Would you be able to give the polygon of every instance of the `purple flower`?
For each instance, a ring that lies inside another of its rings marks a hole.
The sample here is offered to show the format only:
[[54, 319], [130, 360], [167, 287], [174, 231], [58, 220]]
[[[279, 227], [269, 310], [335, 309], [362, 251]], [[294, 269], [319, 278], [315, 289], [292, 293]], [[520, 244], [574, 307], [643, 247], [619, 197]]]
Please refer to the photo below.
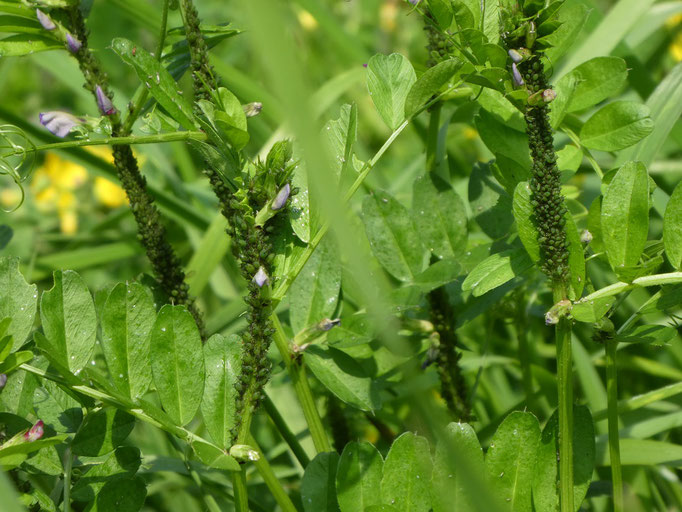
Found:
[[69, 33], [67, 32], [66, 36], [67, 44], [68, 47], [71, 52], [75, 54], [76, 53], [81, 49], [82, 45], [82, 43], [76, 38]]
[[525, 83], [516, 65], [516, 63], [512, 63], [512, 77], [515, 84], [515, 85], [520, 86], [524, 85]]
[[556, 99], [557, 93], [552, 89], [545, 89], [542, 93], [542, 98], [545, 103], [550, 103]]
[[116, 113], [116, 109], [112, 102], [99, 85], [96, 88], [96, 97], [98, 106], [101, 113], [108, 116]]
[[281, 188], [277, 195], [274, 199], [271, 204], [271, 209], [275, 211], [279, 210], [284, 207], [287, 201], [290, 194], [291, 188], [289, 182], [283, 187]]
[[262, 288], [263, 286], [269, 282], [269, 278], [263, 267], [261, 266], [258, 270], [254, 276], [252, 280], [257, 286]]
[[70, 133], [73, 128], [81, 123], [80, 119], [68, 113], [60, 111], [50, 111], [39, 114], [40, 123], [48, 129], [52, 133], [58, 137], [63, 138]]
[[7, 375], [3, 373], [1, 374], [0, 375], [0, 390], [3, 389], [6, 384], [7, 380]]
[[318, 328], [322, 331], [328, 331], [332, 329], [334, 327], [340, 325], [341, 321], [340, 319], [330, 319], [326, 318], [324, 319], [318, 323]]
[[415, 6], [419, 4], [420, 0], [408, 0], [411, 5]]
[[50, 17], [39, 9], [36, 9], [36, 15], [38, 20], [44, 29], [50, 31], [55, 29], [56, 27], [55, 23], [50, 19]]
[[513, 62], [513, 63], [517, 64], [523, 61], [523, 55], [518, 51], [514, 49], [510, 49], [508, 52], [509, 57], [510, 57]]
[[24, 435], [24, 439], [28, 442], [33, 442], [38, 440], [43, 437], [44, 431], [44, 424], [42, 420], [39, 420], [36, 424], [31, 427]]
[[253, 117], [258, 115], [261, 111], [263, 106], [261, 102], [252, 102], [243, 106], [246, 117]]

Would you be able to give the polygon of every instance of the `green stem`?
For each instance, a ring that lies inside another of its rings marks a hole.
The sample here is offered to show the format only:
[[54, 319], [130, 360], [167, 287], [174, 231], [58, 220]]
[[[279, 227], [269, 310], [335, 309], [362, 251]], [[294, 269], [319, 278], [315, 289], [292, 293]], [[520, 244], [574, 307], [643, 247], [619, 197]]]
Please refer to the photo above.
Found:
[[[142, 87], [140, 87], [133, 100], [133, 105], [128, 116], [125, 120], [121, 132], [123, 134], [129, 134], [133, 125], [143, 108], [149, 96], [149, 89]], [[161, 24], [156, 56], [157, 61], [161, 62], [162, 54], [165, 43], [167, 28], [167, 24], [169, 5], [169, 0], [164, 0], [162, 14]]]
[[[560, 512], [574, 512], [573, 503], [573, 398], [571, 341], [572, 329], [569, 319], [562, 317], [556, 326], [557, 372], [558, 398], [559, 432], [559, 471], [560, 493]], [[561, 284], [556, 284], [554, 292], [555, 303], [565, 298], [565, 287]]]
[[235, 505], [235, 512], [249, 512], [248, 499], [248, 494], [246, 480], [245, 469], [243, 466], [242, 471], [232, 473], [233, 486]]
[[101, 145], [123, 145], [160, 143], [191, 140], [203, 141], [207, 139], [205, 132], [195, 131], [181, 131], [179, 132], [174, 132], [151, 135], [115, 137], [107, 137], [95, 139], [82, 139], [49, 144], [40, 145], [11, 151], [0, 156], [5, 157], [32, 152], [55, 150], [77, 147]]
[[623, 492], [623, 480], [620, 456], [619, 435], [617, 377], [616, 354], [618, 341], [614, 339], [610, 338], [606, 340], [606, 363], [607, 397], [608, 423], [609, 445], [612, 477], [614, 512], [622, 512], [624, 509]]
[[296, 354], [292, 352], [287, 337], [277, 316], [273, 313], [271, 317], [272, 322], [275, 329], [274, 340], [290, 376], [296, 393], [302, 408], [317, 453], [333, 451], [320, 416], [315, 405], [314, 398], [305, 374], [305, 367], [301, 361], [295, 359]]
[[295, 435], [290, 429], [274, 404], [267, 394], [263, 401], [263, 405], [266, 412], [284, 440], [289, 446], [292, 452], [303, 468], [307, 467], [310, 460]]
[[253, 437], [249, 435], [248, 444], [256, 449], [260, 455], [259, 459], [254, 463], [261, 477], [283, 512], [297, 512], [296, 508], [282, 486], [279, 480], [272, 469], [262, 451]]
[[437, 160], [438, 138], [440, 126], [440, 116], [442, 108], [442, 103], [440, 102], [434, 105], [431, 110], [426, 145], [426, 166], [427, 172], [434, 172], [437, 164]]
[[65, 460], [64, 467], [64, 478], [63, 501], [63, 512], [71, 512], [70, 501], [71, 482], [73, 462], [73, 457], [70, 444], [65, 450], [64, 459]]

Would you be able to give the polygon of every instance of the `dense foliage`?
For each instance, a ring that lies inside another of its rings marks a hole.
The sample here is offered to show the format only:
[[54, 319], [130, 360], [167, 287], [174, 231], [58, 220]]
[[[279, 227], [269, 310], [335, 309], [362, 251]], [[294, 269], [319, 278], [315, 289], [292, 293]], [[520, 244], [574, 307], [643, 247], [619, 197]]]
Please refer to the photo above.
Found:
[[216, 0], [0, 0], [0, 119], [0, 381], [0, 509], [11, 511], [221, 511], [386, 512], [682, 510], [682, 352], [679, 323], [682, 306], [682, 131], [682, 2], [646, 0], [393, 0], [224, 2]]

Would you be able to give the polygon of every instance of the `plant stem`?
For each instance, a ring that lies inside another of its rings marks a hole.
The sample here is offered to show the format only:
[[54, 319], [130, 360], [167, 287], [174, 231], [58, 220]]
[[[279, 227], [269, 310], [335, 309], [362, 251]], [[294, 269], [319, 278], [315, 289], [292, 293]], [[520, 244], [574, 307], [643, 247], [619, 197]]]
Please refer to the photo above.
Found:
[[64, 458], [64, 478], [63, 501], [63, 512], [71, 512], [70, 502], [71, 480], [72, 475], [73, 457], [70, 444], [68, 445], [65, 451]]
[[[572, 330], [570, 320], [562, 316], [556, 327], [557, 373], [558, 397], [559, 434], [559, 473], [560, 495], [560, 512], [574, 512], [573, 500], [573, 397], [571, 340]], [[555, 303], [565, 298], [565, 289], [564, 285], [556, 284], [554, 291]]]
[[623, 482], [620, 456], [619, 435], [618, 408], [617, 376], [616, 355], [618, 341], [612, 338], [607, 338], [606, 343], [606, 369], [607, 391], [608, 429], [610, 459], [611, 463], [613, 494], [614, 512], [622, 512], [624, 509], [623, 492]]
[[295, 354], [291, 351], [289, 342], [277, 316], [273, 313], [271, 317], [272, 322], [275, 329], [274, 340], [283, 360], [291, 379], [303, 411], [317, 453], [333, 451], [320, 416], [315, 405], [314, 398], [306, 377], [305, 371], [305, 367], [301, 361], [295, 359]]
[[266, 395], [263, 401], [264, 409], [284, 440], [288, 444], [294, 455], [303, 468], [307, 466], [310, 460], [303, 448], [294, 434], [290, 429], [274, 404], [267, 394]]
[[245, 468], [242, 468], [242, 471], [238, 472], [232, 472], [233, 487], [235, 503], [235, 512], [249, 512], [248, 499], [248, 494], [246, 482]]
[[28, 152], [33, 152], [63, 149], [77, 147], [103, 145], [115, 145], [148, 144], [192, 140], [203, 141], [207, 139], [205, 132], [195, 131], [180, 131], [151, 135], [107, 137], [95, 139], [82, 139], [49, 144], [40, 145], [29, 148], [23, 148], [20, 150], [13, 150], [0, 156], [5, 157], [21, 154]]
[[259, 460], [255, 461], [254, 464], [259, 472], [265, 483], [268, 488], [283, 512], [297, 512], [296, 508], [282, 486], [279, 480], [273, 471], [261, 449], [253, 437], [249, 435], [248, 444], [256, 449], [260, 455]]

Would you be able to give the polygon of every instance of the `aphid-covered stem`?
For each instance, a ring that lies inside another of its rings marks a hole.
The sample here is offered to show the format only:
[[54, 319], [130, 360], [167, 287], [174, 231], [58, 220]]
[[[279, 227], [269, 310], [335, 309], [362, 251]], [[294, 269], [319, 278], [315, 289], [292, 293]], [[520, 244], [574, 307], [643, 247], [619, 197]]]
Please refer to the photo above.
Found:
[[200, 27], [200, 22], [197, 10], [193, 4], [192, 0], [182, 0], [181, 5], [185, 31], [190, 54], [192, 74], [195, 96], [195, 100], [203, 99], [207, 100], [211, 99], [210, 91], [215, 90], [217, 86], [212, 67], [209, 61], [208, 48], [202, 34]]
[[[138, 163], [130, 145], [114, 145], [113, 150], [114, 162], [121, 185], [126, 192], [138, 229], [138, 238], [143, 245], [156, 277], [163, 291], [172, 303], [185, 305], [193, 316], [203, 335], [204, 325], [201, 315], [189, 293], [181, 263], [167, 239], [165, 228], [161, 222], [161, 217], [146, 187], [146, 180], [139, 171]], [[107, 77], [96, 58], [88, 46], [88, 35], [84, 20], [78, 7], [69, 8], [71, 29], [81, 43], [80, 47], [74, 54], [85, 80], [85, 88], [91, 92], [103, 114], [108, 115], [112, 126], [112, 136], [122, 135], [122, 126], [120, 116], [111, 103], [112, 94], [109, 89]]]

